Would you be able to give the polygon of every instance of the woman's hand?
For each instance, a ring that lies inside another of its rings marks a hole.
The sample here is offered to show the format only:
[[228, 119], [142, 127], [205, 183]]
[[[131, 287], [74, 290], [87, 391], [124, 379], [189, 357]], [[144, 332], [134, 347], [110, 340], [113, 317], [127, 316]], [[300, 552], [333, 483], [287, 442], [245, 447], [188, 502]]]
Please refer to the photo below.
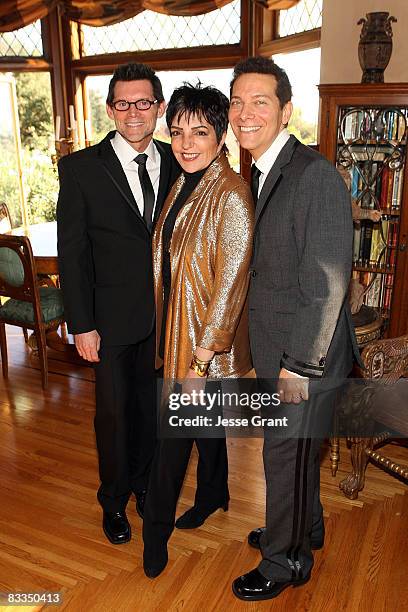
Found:
[[190, 403], [196, 406], [205, 405], [202, 396], [200, 402], [200, 397], [204, 393], [207, 379], [207, 377], [201, 377], [193, 370], [189, 369], [185, 378], [182, 385], [182, 392], [187, 394], [191, 397]]

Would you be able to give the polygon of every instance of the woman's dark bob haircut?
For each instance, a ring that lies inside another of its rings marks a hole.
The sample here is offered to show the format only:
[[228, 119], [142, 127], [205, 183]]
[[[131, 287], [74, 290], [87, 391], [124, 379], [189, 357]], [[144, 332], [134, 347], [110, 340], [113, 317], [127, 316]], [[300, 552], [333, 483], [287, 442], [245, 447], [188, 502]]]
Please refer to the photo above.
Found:
[[178, 120], [185, 115], [187, 122], [193, 114], [203, 119], [214, 128], [218, 144], [222, 137], [227, 130], [228, 124], [228, 120], [229, 100], [222, 92], [211, 86], [203, 87], [199, 81], [196, 86], [189, 83], [184, 83], [184, 85], [174, 90], [167, 107], [166, 114], [166, 119], [167, 125], [170, 131], [173, 123], [174, 119]]

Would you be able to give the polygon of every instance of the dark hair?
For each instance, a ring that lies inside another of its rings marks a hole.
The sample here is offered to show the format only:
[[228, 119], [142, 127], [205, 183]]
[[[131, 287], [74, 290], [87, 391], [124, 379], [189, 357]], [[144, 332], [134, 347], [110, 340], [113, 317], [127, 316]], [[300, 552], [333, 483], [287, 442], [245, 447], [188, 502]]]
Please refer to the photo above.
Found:
[[184, 115], [188, 121], [191, 115], [196, 115], [203, 118], [214, 128], [216, 134], [217, 142], [219, 144], [223, 135], [227, 130], [228, 122], [229, 99], [221, 91], [211, 86], [203, 87], [199, 81], [196, 86], [189, 83], [184, 83], [184, 85], [174, 90], [167, 107], [166, 114], [166, 120], [169, 130], [175, 117], [178, 119]]
[[276, 94], [279, 100], [281, 109], [291, 100], [292, 94], [292, 88], [288, 77], [284, 69], [280, 68], [273, 60], [267, 58], [256, 56], [258, 57], [251, 57], [241, 61], [235, 66], [230, 86], [230, 91], [232, 95], [233, 86], [238, 77], [244, 74], [254, 73], [274, 76], [277, 82], [276, 89]]
[[114, 90], [115, 86], [118, 81], [127, 81], [146, 80], [150, 81], [152, 85], [154, 98], [158, 100], [158, 102], [162, 102], [164, 99], [161, 82], [153, 69], [146, 65], [141, 63], [130, 63], [125, 65], [121, 65], [117, 67], [110, 81], [106, 103], [111, 106], [114, 100]]

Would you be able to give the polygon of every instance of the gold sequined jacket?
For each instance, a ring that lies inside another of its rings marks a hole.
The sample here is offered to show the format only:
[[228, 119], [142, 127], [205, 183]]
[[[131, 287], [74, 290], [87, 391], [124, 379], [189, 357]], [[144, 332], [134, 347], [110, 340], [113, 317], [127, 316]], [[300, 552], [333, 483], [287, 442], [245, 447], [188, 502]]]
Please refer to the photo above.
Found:
[[[171, 285], [165, 333], [164, 360], [164, 379], [180, 379], [186, 377], [194, 348], [199, 346], [215, 352], [208, 375], [215, 378], [242, 376], [251, 369], [246, 298], [247, 294], [254, 222], [253, 203], [249, 187], [242, 178], [232, 170], [224, 152], [221, 152], [208, 169], [179, 212], [174, 227], [170, 248], [171, 272]], [[159, 346], [163, 312], [163, 296], [162, 273], [163, 247], [162, 234], [164, 222], [184, 183], [184, 178], [182, 174], [174, 185], [166, 200], [153, 235], [153, 261], [156, 308], [156, 348]], [[156, 350], [156, 368], [163, 364]]]

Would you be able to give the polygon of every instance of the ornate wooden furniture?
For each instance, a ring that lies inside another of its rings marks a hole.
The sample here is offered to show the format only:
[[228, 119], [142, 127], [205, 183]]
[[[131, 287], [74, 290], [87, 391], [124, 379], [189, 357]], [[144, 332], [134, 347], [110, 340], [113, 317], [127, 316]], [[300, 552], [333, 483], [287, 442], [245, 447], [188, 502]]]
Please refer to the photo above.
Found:
[[9, 324], [33, 329], [36, 337], [36, 346], [39, 355], [42, 378], [42, 385], [45, 390], [48, 385], [48, 371], [46, 349], [46, 330], [56, 330], [64, 320], [62, 299], [60, 290], [55, 287], [38, 287], [37, 280], [37, 272], [29, 238], [6, 235], [0, 235], [0, 296], [11, 298], [0, 306], [0, 342], [3, 376], [8, 378], [8, 363], [5, 324]]
[[408, 332], [408, 266], [407, 247], [408, 225], [408, 170], [407, 165], [408, 111], [408, 83], [389, 83], [385, 84], [352, 84], [320, 85], [321, 106], [319, 151], [347, 175], [351, 193], [360, 214], [354, 214], [355, 222], [353, 265], [353, 278], [364, 288], [364, 306], [377, 312], [370, 314], [367, 309], [362, 315], [363, 320], [356, 328], [360, 346], [379, 336], [381, 331], [388, 337], [397, 337]]
[[[379, 432], [371, 437], [352, 437], [347, 439], [351, 449], [352, 472], [339, 485], [344, 494], [351, 499], [356, 499], [365, 484], [365, 472], [369, 459], [404, 479], [408, 479], [408, 466], [399, 465], [393, 462], [376, 448], [403, 436], [408, 438], [408, 380], [401, 380], [408, 377], [408, 335], [393, 339], [384, 339], [372, 342], [365, 347], [362, 352], [362, 358], [366, 368], [362, 378], [368, 382], [357, 389], [357, 397], [361, 414], [368, 415]], [[338, 454], [334, 462], [338, 461]]]

